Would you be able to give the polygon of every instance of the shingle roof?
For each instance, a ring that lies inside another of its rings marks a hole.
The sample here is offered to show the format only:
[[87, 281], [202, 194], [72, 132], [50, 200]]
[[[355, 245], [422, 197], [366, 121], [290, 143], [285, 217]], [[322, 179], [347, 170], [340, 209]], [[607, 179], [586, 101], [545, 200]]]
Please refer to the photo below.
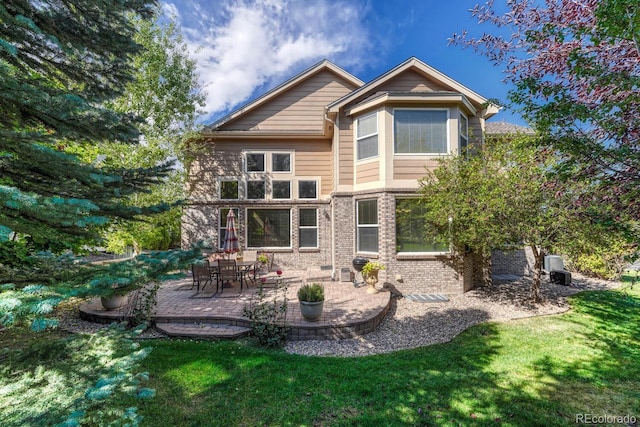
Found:
[[521, 133], [528, 134], [534, 134], [535, 132], [533, 129], [527, 126], [523, 126], [510, 123], [503, 121], [487, 121], [485, 126], [485, 132], [490, 135], [513, 134]]

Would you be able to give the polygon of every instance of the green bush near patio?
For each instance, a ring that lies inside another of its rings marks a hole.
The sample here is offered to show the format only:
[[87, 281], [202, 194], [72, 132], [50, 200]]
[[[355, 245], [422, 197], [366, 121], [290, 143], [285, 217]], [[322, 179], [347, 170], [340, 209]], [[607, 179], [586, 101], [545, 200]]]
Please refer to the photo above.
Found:
[[152, 342], [154, 350], [143, 363], [158, 394], [153, 400], [135, 403], [144, 419], [142, 425], [301, 425], [352, 426], [457, 425], [552, 426], [575, 425], [580, 414], [640, 416], [640, 290], [627, 286], [625, 291], [585, 292], [570, 298], [574, 309], [565, 315], [531, 318], [502, 323], [487, 323], [471, 328], [450, 343], [381, 355], [357, 358], [308, 357], [261, 349], [244, 342], [204, 342], [181, 340]]

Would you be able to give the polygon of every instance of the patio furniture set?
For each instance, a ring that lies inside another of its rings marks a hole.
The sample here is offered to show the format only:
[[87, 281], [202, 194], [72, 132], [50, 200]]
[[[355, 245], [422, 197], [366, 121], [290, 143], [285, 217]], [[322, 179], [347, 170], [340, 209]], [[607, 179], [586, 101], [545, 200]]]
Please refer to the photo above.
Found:
[[[193, 283], [191, 289], [196, 288], [196, 296], [209, 284], [213, 285], [214, 281], [216, 285], [216, 292], [213, 296], [217, 294], [219, 289], [221, 294], [225, 287], [231, 287], [235, 281], [240, 283], [240, 291], [242, 291], [244, 284], [248, 286], [248, 282], [256, 283], [256, 277], [259, 272], [262, 263], [258, 259], [257, 251], [245, 251], [242, 256], [233, 257], [218, 257], [217, 253], [197, 263], [192, 264], [192, 269]], [[271, 261], [263, 267], [267, 274], [271, 269], [273, 259], [273, 255], [267, 257]]]

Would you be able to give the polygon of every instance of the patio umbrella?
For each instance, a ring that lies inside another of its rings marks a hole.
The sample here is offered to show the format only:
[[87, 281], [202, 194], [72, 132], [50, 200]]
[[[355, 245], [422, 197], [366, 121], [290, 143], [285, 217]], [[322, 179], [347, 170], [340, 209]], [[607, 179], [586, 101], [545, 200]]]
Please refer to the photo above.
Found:
[[236, 232], [235, 223], [235, 216], [232, 209], [229, 210], [227, 217], [226, 227], [225, 232], [225, 237], [223, 245], [223, 251], [228, 254], [240, 252], [239, 244]]

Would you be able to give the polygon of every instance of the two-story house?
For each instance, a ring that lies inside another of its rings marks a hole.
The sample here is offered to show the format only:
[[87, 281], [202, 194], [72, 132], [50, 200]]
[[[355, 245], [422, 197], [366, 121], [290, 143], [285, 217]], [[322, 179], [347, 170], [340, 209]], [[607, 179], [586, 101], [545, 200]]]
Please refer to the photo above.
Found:
[[453, 257], [448, 246], [427, 238], [421, 205], [417, 203], [418, 179], [425, 175], [425, 168], [436, 167], [438, 157], [456, 153], [468, 144], [481, 143], [486, 120], [499, 111], [485, 98], [415, 58], [411, 58], [366, 84], [329, 61], [320, 62], [204, 129], [199, 142], [201, 149], [189, 172], [189, 200], [183, 215], [183, 245], [205, 239], [221, 248], [228, 209], [235, 211], [240, 242], [243, 248], [274, 252], [278, 263], [286, 268], [304, 269], [310, 266], [330, 266], [337, 281], [344, 278], [355, 257], [376, 259], [387, 266], [380, 273], [381, 280], [392, 284], [402, 292], [429, 292], [460, 293], [472, 287], [473, 266], [466, 257]]

